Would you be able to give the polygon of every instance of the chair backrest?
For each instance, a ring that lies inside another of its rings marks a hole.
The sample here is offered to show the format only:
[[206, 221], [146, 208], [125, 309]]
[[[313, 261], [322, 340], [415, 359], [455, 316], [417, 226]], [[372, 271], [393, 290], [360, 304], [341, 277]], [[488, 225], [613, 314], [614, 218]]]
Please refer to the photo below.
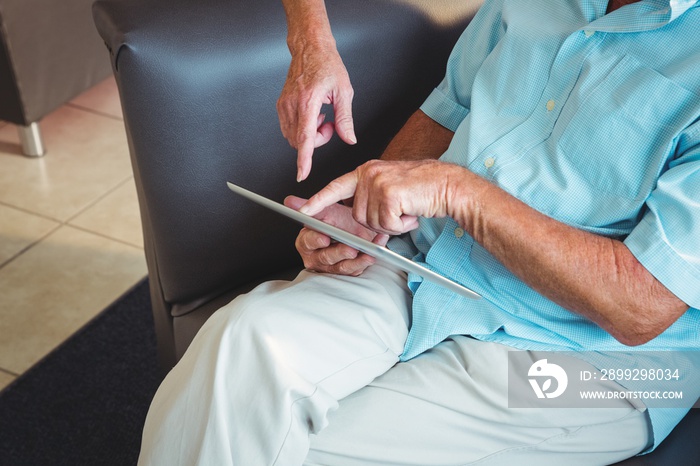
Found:
[[95, 3], [96, 24], [111, 51], [122, 103], [145, 228], [152, 239], [146, 241], [149, 267], [157, 269], [165, 301], [185, 305], [222, 292], [231, 286], [299, 263], [292, 241], [299, 227], [230, 194], [225, 183], [228, 179], [279, 201], [287, 194], [308, 195], [338, 175], [381, 153], [383, 147], [443, 76], [446, 57], [468, 19], [445, 26], [435, 23], [419, 10], [386, 0], [329, 1], [327, 5], [339, 46], [357, 91], [354, 106], [359, 144], [352, 148], [336, 141], [316, 151], [311, 180], [300, 185], [295, 182], [296, 153], [281, 135], [275, 106], [289, 66], [284, 9], [278, 0], [151, 0], [101, 0]]

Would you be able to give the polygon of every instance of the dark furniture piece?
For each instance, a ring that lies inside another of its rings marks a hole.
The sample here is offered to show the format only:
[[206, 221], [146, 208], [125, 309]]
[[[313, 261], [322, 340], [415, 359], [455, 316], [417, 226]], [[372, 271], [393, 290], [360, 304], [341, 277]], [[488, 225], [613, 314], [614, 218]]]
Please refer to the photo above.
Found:
[[17, 125], [23, 153], [32, 156], [44, 155], [44, 150], [38, 123], [43, 117], [110, 75], [111, 67], [102, 42], [95, 30], [91, 15], [91, 0], [0, 0], [0, 120], [5, 120]]
[[[446, 56], [472, 14], [436, 21], [434, 16], [404, 2], [385, 0], [327, 0], [327, 6], [333, 29], [356, 90], [354, 109], [359, 144], [351, 148], [335, 140], [316, 151], [310, 181], [296, 184], [295, 152], [281, 136], [275, 106], [289, 65], [284, 11], [279, 0], [98, 0], [93, 7], [95, 22], [109, 49], [120, 94], [141, 210], [152, 299], [162, 366], [169, 368], [181, 356], [199, 327], [219, 307], [264, 279], [293, 276], [302, 266], [292, 245], [299, 226], [229, 192], [225, 183], [228, 179], [279, 201], [287, 194], [307, 195], [369, 158], [378, 157], [389, 140], [443, 76]], [[651, 456], [631, 459], [623, 464], [693, 465], [699, 449], [688, 437], [700, 432], [699, 417], [694, 413], [663, 447]], [[476, 6], [465, 4], [472, 13]]]
[[352, 148], [336, 140], [316, 151], [310, 181], [296, 184], [296, 152], [281, 135], [275, 104], [284, 83], [290, 58], [286, 43], [285, 15], [280, 0], [98, 0], [94, 7], [95, 22], [110, 51], [121, 100], [141, 208], [152, 296], [163, 366], [171, 367], [184, 351], [198, 328], [212, 312], [242, 289], [276, 274], [288, 276], [302, 268], [293, 245], [298, 226], [229, 192], [225, 182], [229, 180], [279, 201], [287, 194], [307, 195], [369, 158], [379, 156], [384, 146], [442, 77], [448, 53], [469, 18], [445, 27], [436, 24], [418, 9], [399, 6], [391, 0], [328, 1], [328, 8], [340, 49], [357, 90], [354, 106], [359, 143]]

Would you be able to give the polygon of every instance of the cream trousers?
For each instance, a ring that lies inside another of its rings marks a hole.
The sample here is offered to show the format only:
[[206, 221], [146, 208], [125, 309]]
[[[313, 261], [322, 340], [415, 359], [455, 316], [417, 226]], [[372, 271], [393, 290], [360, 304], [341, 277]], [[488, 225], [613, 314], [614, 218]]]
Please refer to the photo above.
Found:
[[378, 465], [582, 465], [610, 464], [638, 453], [647, 445], [650, 435], [646, 413], [621, 400], [619, 407], [607, 409], [512, 409], [507, 406], [507, 353], [510, 348], [457, 335], [408, 362], [398, 363], [409, 328], [411, 298], [404, 275], [375, 264], [358, 278], [302, 272], [293, 282], [268, 282], [218, 310], [203, 326], [182, 359], [166, 377], [153, 401], [145, 424], [139, 466], [149, 466]]

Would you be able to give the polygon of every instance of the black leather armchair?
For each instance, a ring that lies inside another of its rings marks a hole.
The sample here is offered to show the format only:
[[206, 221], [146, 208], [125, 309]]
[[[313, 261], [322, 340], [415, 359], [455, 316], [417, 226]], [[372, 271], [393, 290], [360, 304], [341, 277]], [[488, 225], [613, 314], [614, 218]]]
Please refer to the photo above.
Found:
[[337, 140], [317, 150], [310, 180], [298, 185], [295, 180], [296, 153], [282, 136], [275, 107], [289, 64], [284, 11], [279, 0], [98, 0], [94, 7], [95, 22], [109, 49], [120, 94], [141, 209], [153, 303], [162, 365], [170, 368], [182, 354], [199, 327], [213, 311], [243, 289], [276, 274], [288, 275], [302, 268], [292, 243], [299, 227], [230, 193], [225, 183], [228, 179], [280, 201], [287, 194], [307, 195], [371, 157], [377, 157], [393, 135], [440, 80], [448, 54], [469, 16], [446, 27], [435, 23], [418, 8], [401, 6], [389, 0], [328, 1], [328, 7], [340, 48], [357, 92], [354, 107], [359, 144], [350, 148]]
[[[279, 0], [98, 0], [93, 7], [95, 22], [108, 47], [120, 94], [141, 210], [152, 299], [161, 361], [166, 370], [178, 360], [203, 322], [219, 307], [264, 279], [293, 276], [302, 267], [293, 246], [298, 226], [229, 192], [224, 182], [231, 180], [279, 201], [287, 194], [310, 195], [330, 180], [368, 159], [379, 156], [386, 144], [442, 77], [450, 49], [476, 9], [478, 2], [455, 1], [327, 0], [327, 6], [338, 45], [356, 90], [354, 109], [359, 144], [350, 148], [336, 140], [316, 151], [310, 180], [296, 184], [296, 153], [281, 136], [275, 106], [289, 65], [284, 11]], [[630, 460], [624, 464], [694, 464], [698, 449], [686, 436], [700, 432], [697, 414], [684, 421], [693, 425], [683, 429], [654, 455]]]

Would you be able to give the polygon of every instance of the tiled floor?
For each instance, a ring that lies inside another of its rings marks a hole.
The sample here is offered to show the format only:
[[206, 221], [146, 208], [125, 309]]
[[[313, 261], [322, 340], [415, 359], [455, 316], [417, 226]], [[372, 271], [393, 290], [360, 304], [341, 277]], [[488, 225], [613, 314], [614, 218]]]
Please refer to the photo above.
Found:
[[41, 158], [28, 158], [20, 154], [16, 127], [0, 121], [0, 389], [6, 386], [146, 275], [146, 270], [136, 196], [115, 81], [110, 78], [46, 117], [40, 123], [47, 154]]

